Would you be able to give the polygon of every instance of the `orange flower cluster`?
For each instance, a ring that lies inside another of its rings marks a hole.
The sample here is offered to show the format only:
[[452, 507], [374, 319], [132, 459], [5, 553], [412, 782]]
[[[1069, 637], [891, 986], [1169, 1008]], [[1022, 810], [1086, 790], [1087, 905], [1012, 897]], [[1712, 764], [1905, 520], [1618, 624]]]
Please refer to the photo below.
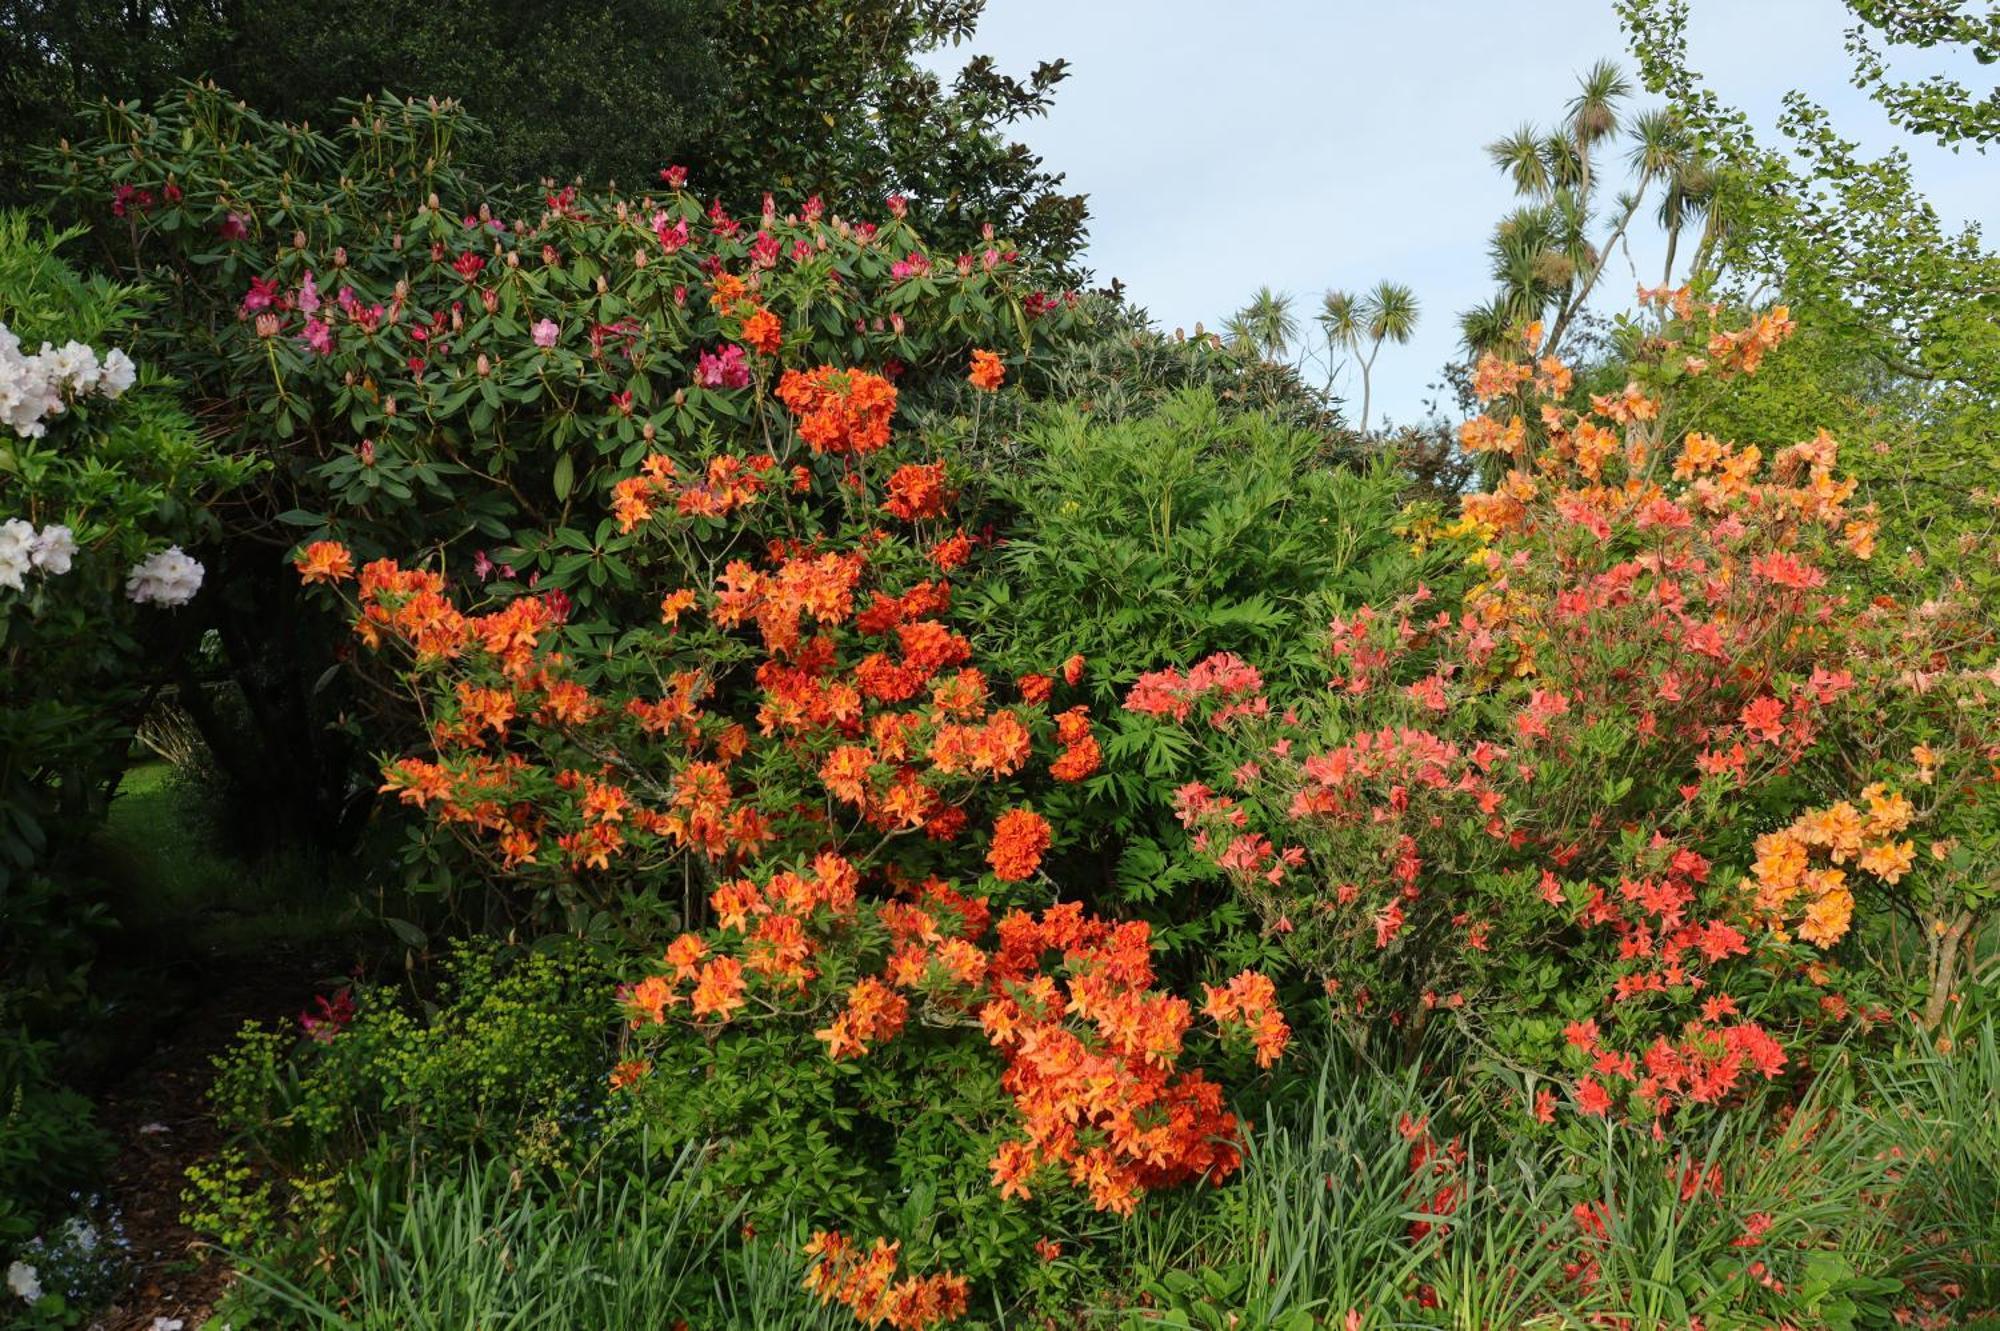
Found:
[[776, 460], [766, 453], [742, 458], [724, 453], [711, 458], [698, 479], [684, 486], [679, 483], [675, 463], [663, 454], [651, 454], [642, 461], [640, 473], [617, 481], [612, 490], [613, 512], [622, 534], [651, 519], [658, 505], [671, 504], [682, 517], [720, 518], [756, 501], [769, 489]]
[[1050, 844], [1051, 832], [1046, 820], [1032, 810], [1023, 808], [1006, 811], [996, 822], [987, 860], [997, 878], [1004, 882], [1018, 882], [1033, 876]]
[[838, 1302], [848, 1307], [865, 1326], [874, 1327], [885, 1323], [898, 1331], [920, 1331], [964, 1317], [968, 1304], [969, 1284], [963, 1276], [947, 1273], [897, 1280], [900, 1243], [878, 1238], [866, 1254], [840, 1232], [815, 1232], [804, 1251], [814, 1260], [803, 1285], [824, 1303]]
[[1005, 367], [1000, 357], [990, 350], [977, 349], [972, 352], [968, 381], [974, 388], [989, 392], [997, 391], [1005, 381]]
[[854, 594], [864, 573], [865, 558], [860, 552], [785, 556], [774, 573], [760, 573], [744, 560], [731, 561], [724, 570], [711, 614], [715, 624], [728, 629], [755, 621], [767, 650], [775, 656], [795, 656], [800, 646], [801, 621], [807, 619], [823, 626], [841, 623], [854, 613]]
[[[1219, 1182], [1240, 1166], [1237, 1120], [1223, 1108], [1220, 1088], [1197, 1072], [1174, 1073], [1191, 1013], [1186, 1000], [1152, 991], [1150, 931], [1144, 921], [1114, 923], [1086, 915], [1078, 903], [1064, 903], [1036, 917], [1017, 911], [1001, 920], [989, 972], [993, 996], [978, 1013], [990, 1041], [1009, 1058], [1002, 1084], [1013, 1098], [1026, 1132], [1025, 1140], [1003, 1142], [990, 1165], [1002, 1195], [1028, 1197], [1037, 1174], [1058, 1168], [1101, 1209], [1130, 1215], [1144, 1191], [1197, 1179]], [[1041, 973], [1044, 954], [1060, 954], [1067, 982]]]
[[907, 1001], [876, 977], [865, 977], [849, 990], [846, 1005], [829, 1027], [816, 1032], [815, 1037], [827, 1045], [828, 1057], [835, 1059], [863, 1054], [871, 1047], [893, 1038], [907, 1021], [909, 1006]]
[[1243, 971], [1221, 987], [1205, 985], [1205, 1013], [1224, 1029], [1238, 1025], [1251, 1036], [1258, 1066], [1273, 1066], [1289, 1042], [1290, 1029], [1277, 1002], [1274, 984], [1268, 977], [1251, 971]]
[[1101, 767], [1101, 748], [1091, 729], [1087, 708], [1078, 705], [1056, 716], [1058, 742], [1062, 750], [1050, 768], [1051, 775], [1060, 781], [1070, 782], [1080, 781], [1096, 772]]
[[798, 417], [798, 433], [815, 454], [860, 456], [879, 450], [889, 443], [891, 422], [896, 406], [896, 389], [885, 378], [862, 370], [840, 370], [828, 365], [806, 372], [787, 370], [777, 388], [777, 397]]
[[904, 464], [891, 475], [888, 484], [888, 498], [883, 506], [884, 512], [908, 522], [944, 516], [955, 500], [955, 493], [945, 485], [945, 467], [941, 461], [928, 464]]
[[[1001, 1083], [1013, 1100], [1026, 1138], [1004, 1143], [991, 1165], [1003, 1195], [1027, 1197], [1036, 1174], [1057, 1168], [1103, 1209], [1130, 1213], [1142, 1191], [1199, 1178], [1220, 1181], [1241, 1162], [1235, 1119], [1223, 1109], [1220, 1089], [1196, 1072], [1175, 1072], [1192, 1012], [1186, 1000], [1154, 991], [1150, 931], [1144, 922], [1111, 923], [1066, 902], [1037, 916], [1016, 910], [998, 922], [990, 951], [977, 944], [988, 927], [987, 905], [931, 878], [906, 896], [862, 905], [852, 863], [825, 852], [809, 874], [780, 871], [762, 886], [746, 879], [723, 884], [710, 901], [724, 931], [742, 939], [743, 962], [730, 970], [701, 935], [683, 935], [669, 948], [662, 971], [629, 988], [624, 998], [634, 1026], [659, 1023], [685, 1003], [693, 1019], [712, 1012], [726, 1020], [742, 1005], [746, 979], [776, 999], [800, 996], [815, 977], [814, 956], [870, 919], [888, 935], [890, 951], [882, 973], [851, 984], [833, 1021], [814, 1033], [832, 1060], [858, 1057], [898, 1035], [918, 994], [939, 1025], [977, 1023], [1008, 1061]], [[1290, 1036], [1268, 979], [1248, 972], [1209, 994], [1209, 1009], [1222, 1027], [1248, 1029], [1265, 1067], [1281, 1056]], [[1060, 977], [1046, 970], [1050, 956], [1060, 958]], [[721, 990], [704, 1004], [703, 987]], [[694, 982], [692, 1002], [681, 992]]]
[[[1892, 886], [1911, 870], [1915, 857], [1914, 841], [1893, 839], [1911, 823], [1914, 809], [1907, 798], [1880, 782], [1861, 792], [1867, 812], [1844, 800], [1826, 808], [1808, 811], [1786, 827], [1757, 838], [1758, 857], [1752, 867], [1756, 908], [1773, 928], [1783, 933], [1787, 921], [1795, 918], [1798, 937], [1822, 949], [1832, 946], [1848, 933], [1855, 903], [1845, 870], [1837, 866], [1849, 864]], [[1813, 865], [1814, 852], [1824, 855], [1824, 865]]]
[[309, 585], [315, 583], [335, 584], [353, 576], [354, 562], [352, 555], [344, 545], [333, 541], [323, 540], [310, 543], [293, 562], [303, 582]]
[[363, 613], [356, 630], [368, 647], [378, 647], [385, 632], [406, 641], [420, 659], [442, 659], [457, 656], [465, 646], [469, 629], [467, 620], [444, 594], [444, 577], [428, 569], [402, 569], [394, 560], [374, 560], [361, 570], [358, 587]]
[[765, 356], [776, 356], [783, 345], [783, 325], [780, 319], [766, 308], [759, 307], [745, 318], [742, 325], [742, 341], [753, 350]]

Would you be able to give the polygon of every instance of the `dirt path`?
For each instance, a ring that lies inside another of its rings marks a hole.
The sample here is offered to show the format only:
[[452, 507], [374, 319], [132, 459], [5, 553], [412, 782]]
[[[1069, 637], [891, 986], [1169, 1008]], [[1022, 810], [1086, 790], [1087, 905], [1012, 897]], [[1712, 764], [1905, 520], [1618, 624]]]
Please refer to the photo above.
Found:
[[132, 1065], [123, 1080], [99, 1097], [98, 1120], [120, 1146], [105, 1189], [107, 1201], [121, 1216], [131, 1253], [132, 1277], [126, 1292], [92, 1324], [103, 1331], [152, 1331], [157, 1319], [178, 1320], [184, 1331], [199, 1331], [228, 1281], [226, 1265], [201, 1249], [195, 1234], [180, 1222], [185, 1168], [212, 1156], [224, 1141], [208, 1113], [204, 1097], [213, 1075], [212, 1059], [228, 1047], [245, 1022], [295, 1016], [319, 990], [325, 959], [276, 955], [253, 968], [235, 966], [227, 977], [214, 977], [175, 1021], [166, 1040]]

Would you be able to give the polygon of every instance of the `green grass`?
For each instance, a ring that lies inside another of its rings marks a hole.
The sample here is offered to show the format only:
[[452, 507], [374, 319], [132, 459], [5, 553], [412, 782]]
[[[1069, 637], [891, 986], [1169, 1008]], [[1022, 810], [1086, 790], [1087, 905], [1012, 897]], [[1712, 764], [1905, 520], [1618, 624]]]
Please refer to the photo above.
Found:
[[133, 767], [124, 777], [97, 842], [97, 868], [113, 895], [112, 908], [129, 939], [167, 941], [184, 955], [206, 958], [249, 957], [276, 950], [319, 949], [357, 934], [365, 924], [355, 906], [354, 873], [348, 866], [320, 863], [294, 852], [247, 863], [215, 849], [191, 815], [189, 794], [177, 784], [168, 763], [152, 762]]
[[801, 1261], [766, 1241], [738, 1246], [733, 1227], [704, 1226], [697, 1220], [692, 1183], [699, 1164], [692, 1150], [664, 1167], [614, 1181], [601, 1176], [553, 1189], [500, 1162], [423, 1169], [411, 1176], [375, 1180], [362, 1194], [357, 1241], [335, 1244], [325, 1268], [305, 1282], [252, 1259], [241, 1264], [244, 1283], [283, 1324], [319, 1331], [539, 1331], [543, 1328], [591, 1328], [595, 1331], [657, 1331], [684, 1318], [689, 1324], [740, 1331], [826, 1331], [855, 1324], [840, 1309], [825, 1309], [799, 1287]]

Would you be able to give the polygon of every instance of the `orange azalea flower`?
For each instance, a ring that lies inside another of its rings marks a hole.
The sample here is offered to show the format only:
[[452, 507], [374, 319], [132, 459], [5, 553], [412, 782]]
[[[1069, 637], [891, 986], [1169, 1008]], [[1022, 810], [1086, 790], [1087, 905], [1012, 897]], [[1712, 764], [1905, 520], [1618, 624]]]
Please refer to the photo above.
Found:
[[840, 1232], [816, 1232], [804, 1250], [813, 1260], [803, 1285], [824, 1303], [841, 1302], [864, 1324], [871, 1327], [886, 1323], [896, 1331], [922, 1331], [963, 1317], [968, 1307], [969, 1284], [963, 1276], [948, 1273], [897, 1280], [900, 1244], [878, 1238], [866, 1255]]
[[995, 391], [1005, 382], [1005, 367], [999, 356], [990, 350], [975, 349], [972, 354], [972, 360], [968, 381], [977, 389], [990, 392]]
[[888, 480], [888, 498], [882, 508], [892, 516], [908, 521], [942, 517], [948, 510], [955, 495], [945, 486], [945, 468], [942, 462], [926, 464], [907, 464], [898, 468]]
[[1052, 838], [1047, 821], [1029, 808], [1008, 810], [997, 820], [987, 858], [996, 877], [1005, 882], [1024, 881], [1036, 872]]
[[324, 540], [309, 544], [294, 562], [303, 582], [309, 584], [319, 582], [334, 584], [353, 577], [354, 561], [351, 552], [339, 542]]
[[777, 395], [799, 420], [799, 435], [815, 453], [864, 455], [887, 445], [898, 392], [885, 378], [860, 370], [839, 370], [823, 365], [809, 372], [787, 370], [778, 384]]
[[610, 1087], [615, 1091], [634, 1084], [652, 1069], [650, 1060], [640, 1059], [621, 1060], [614, 1068], [610, 1076]]
[[691, 1011], [696, 1017], [714, 1015], [726, 1018], [743, 1005], [745, 988], [742, 963], [733, 958], [719, 957], [703, 965], [691, 1001]]
[[743, 321], [742, 341], [756, 352], [768, 356], [775, 356], [782, 347], [783, 324], [769, 309], [758, 308]]

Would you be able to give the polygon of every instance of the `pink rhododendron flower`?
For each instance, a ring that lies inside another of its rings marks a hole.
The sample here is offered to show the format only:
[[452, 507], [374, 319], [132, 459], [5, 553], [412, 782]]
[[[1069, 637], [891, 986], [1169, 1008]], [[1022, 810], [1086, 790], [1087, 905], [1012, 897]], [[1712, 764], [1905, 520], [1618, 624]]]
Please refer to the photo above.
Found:
[[705, 388], [739, 389], [749, 386], [749, 369], [743, 348], [732, 343], [723, 347], [719, 354], [703, 353], [699, 358], [695, 377], [698, 385]]
[[531, 333], [535, 345], [542, 348], [549, 348], [555, 345], [560, 335], [560, 328], [554, 321], [545, 318], [534, 324]]

